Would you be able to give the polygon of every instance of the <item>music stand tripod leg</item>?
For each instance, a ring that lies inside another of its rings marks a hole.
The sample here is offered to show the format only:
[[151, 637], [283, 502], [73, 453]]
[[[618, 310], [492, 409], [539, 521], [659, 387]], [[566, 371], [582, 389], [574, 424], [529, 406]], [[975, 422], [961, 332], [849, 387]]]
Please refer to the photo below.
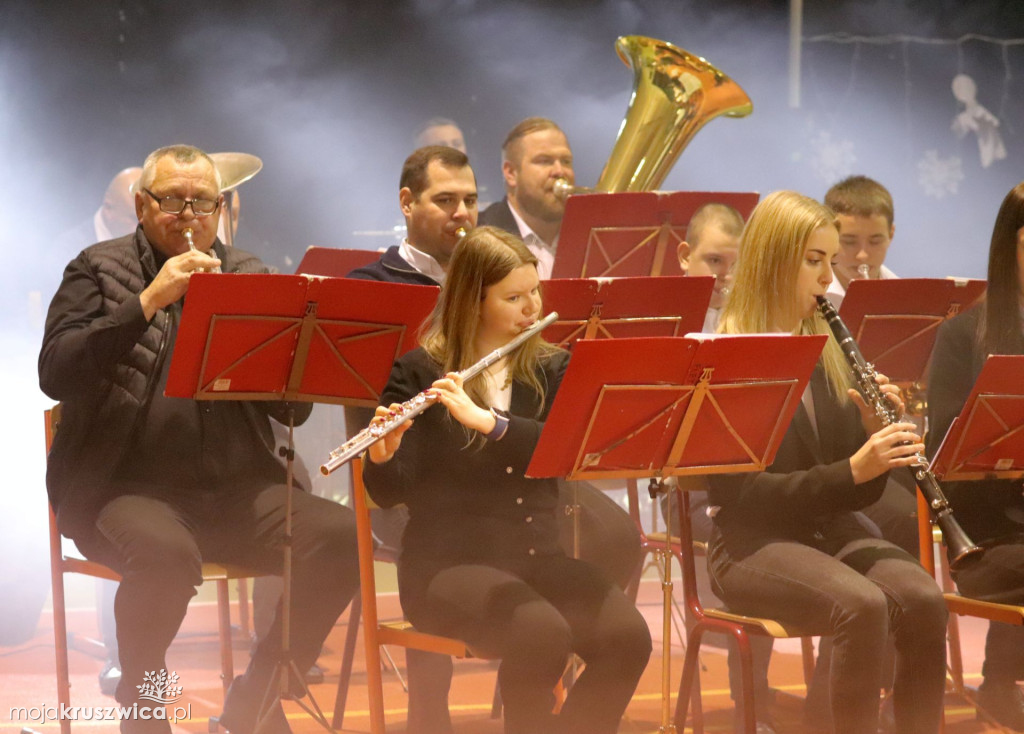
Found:
[[[328, 732], [338, 734], [322, 711], [304, 679], [303, 671], [298, 670], [290, 649], [292, 557], [292, 518], [294, 483], [293, 463], [295, 454], [294, 439], [294, 410], [288, 409], [288, 446], [281, 449], [281, 454], [286, 460], [286, 503], [283, 548], [283, 589], [281, 610], [282, 620], [282, 639], [280, 656], [275, 672], [264, 696], [254, 734], [260, 734], [275, 725], [272, 718], [275, 704], [284, 699], [292, 700]], [[302, 696], [295, 697], [290, 693], [290, 679], [297, 680], [302, 687]], [[309, 699], [308, 705], [303, 701]]]
[[[671, 655], [673, 588], [671, 561], [673, 556], [671, 543], [672, 539], [670, 523], [666, 523], [664, 547], [660, 551], [662, 558], [662, 579], [663, 601], [662, 628], [663, 647], [662, 658], [662, 724], [658, 731], [662, 734], [675, 734], [676, 728], [671, 709]], [[653, 498], [665, 489], [665, 483], [652, 477], [649, 488]]]

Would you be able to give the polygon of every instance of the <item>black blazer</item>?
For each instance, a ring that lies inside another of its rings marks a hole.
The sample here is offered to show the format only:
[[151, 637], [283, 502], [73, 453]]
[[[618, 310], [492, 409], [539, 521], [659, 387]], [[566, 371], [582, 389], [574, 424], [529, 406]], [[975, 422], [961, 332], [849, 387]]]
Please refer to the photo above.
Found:
[[518, 225], [512, 213], [506, 196], [501, 201], [495, 202], [489, 206], [478, 216], [478, 226], [492, 226], [504, 230], [517, 236], [521, 236]]
[[390, 246], [381, 256], [378, 260], [350, 272], [346, 277], [350, 278], [419, 285], [437, 286], [437, 282], [428, 276], [416, 270], [401, 257], [398, 246]]
[[[929, 433], [927, 439], [928, 456], [934, 456], [954, 419], [959, 415], [987, 356], [976, 338], [984, 307], [978, 306], [942, 324], [938, 331], [929, 374], [928, 401]], [[942, 486], [957, 520], [974, 542], [983, 543], [1024, 535], [1024, 503], [1020, 481], [1000, 480], [982, 480], [967, 482], [943, 482]]]
[[[410, 518], [404, 534], [401, 567], [424, 563], [436, 567], [474, 562], [510, 569], [528, 558], [561, 553], [555, 510], [559, 499], [556, 479], [526, 479], [525, 473], [568, 361], [568, 354], [560, 351], [543, 364], [538, 375], [545, 387], [544, 403], [528, 386], [517, 382], [512, 385], [509, 426], [501, 441], [488, 442], [481, 448], [466, 445], [470, 436], [442, 405], [435, 405], [420, 414], [405, 435], [393, 459], [380, 465], [364, 462], [364, 481], [373, 500], [385, 508], [403, 502], [409, 507]], [[397, 360], [380, 403], [404, 402], [430, 386], [441, 375], [441, 368], [420, 347]]]
[[714, 520], [724, 537], [737, 533], [810, 542], [823, 525], [822, 520], [861, 509], [878, 500], [885, 486], [887, 474], [860, 485], [854, 484], [849, 459], [866, 440], [859, 413], [852, 401], [840, 406], [830, 393], [823, 370], [820, 366], [815, 369], [810, 382], [816, 416], [817, 435], [803, 404], [799, 405], [772, 464], [764, 472], [710, 476], [709, 505], [721, 507]]

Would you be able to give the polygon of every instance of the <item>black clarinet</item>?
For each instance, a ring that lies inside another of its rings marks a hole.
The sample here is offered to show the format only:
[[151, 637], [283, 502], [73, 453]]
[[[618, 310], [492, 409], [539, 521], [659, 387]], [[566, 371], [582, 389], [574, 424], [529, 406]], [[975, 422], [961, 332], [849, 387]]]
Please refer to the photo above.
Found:
[[[950, 566], [953, 570], [977, 557], [984, 551], [972, 541], [957, 521], [937, 479], [930, 469], [928, 459], [921, 454], [917, 454], [912, 470], [918, 486], [929, 506], [934, 522], [939, 526], [949, 551]], [[876, 372], [872, 364], [868, 363], [832, 304], [826, 298], [819, 296], [817, 300], [819, 309], [829, 326], [854, 374], [857, 386], [884, 426], [902, 421], [903, 417], [892, 402], [885, 398], [875, 378]]]

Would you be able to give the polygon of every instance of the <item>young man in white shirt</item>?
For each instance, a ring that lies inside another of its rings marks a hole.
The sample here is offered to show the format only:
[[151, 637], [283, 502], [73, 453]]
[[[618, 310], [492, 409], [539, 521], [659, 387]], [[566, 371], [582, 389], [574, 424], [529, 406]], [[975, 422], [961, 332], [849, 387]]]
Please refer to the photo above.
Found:
[[894, 210], [892, 197], [888, 190], [875, 180], [862, 175], [855, 175], [834, 184], [825, 195], [824, 203], [836, 212], [840, 230], [840, 248], [833, 270], [835, 276], [826, 293], [836, 307], [840, 306], [851, 281], [857, 279], [893, 279], [899, 277], [883, 264], [894, 234]]

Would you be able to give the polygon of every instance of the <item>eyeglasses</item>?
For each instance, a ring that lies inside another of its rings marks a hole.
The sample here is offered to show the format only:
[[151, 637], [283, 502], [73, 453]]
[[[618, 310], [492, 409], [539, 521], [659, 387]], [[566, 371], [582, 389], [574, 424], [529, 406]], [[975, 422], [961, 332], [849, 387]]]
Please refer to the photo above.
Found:
[[219, 208], [219, 200], [201, 199], [187, 199], [173, 196], [159, 197], [147, 188], [142, 189], [157, 202], [161, 211], [167, 213], [177, 215], [182, 214], [187, 204], [191, 206], [193, 213], [196, 217], [204, 217], [212, 214]]

